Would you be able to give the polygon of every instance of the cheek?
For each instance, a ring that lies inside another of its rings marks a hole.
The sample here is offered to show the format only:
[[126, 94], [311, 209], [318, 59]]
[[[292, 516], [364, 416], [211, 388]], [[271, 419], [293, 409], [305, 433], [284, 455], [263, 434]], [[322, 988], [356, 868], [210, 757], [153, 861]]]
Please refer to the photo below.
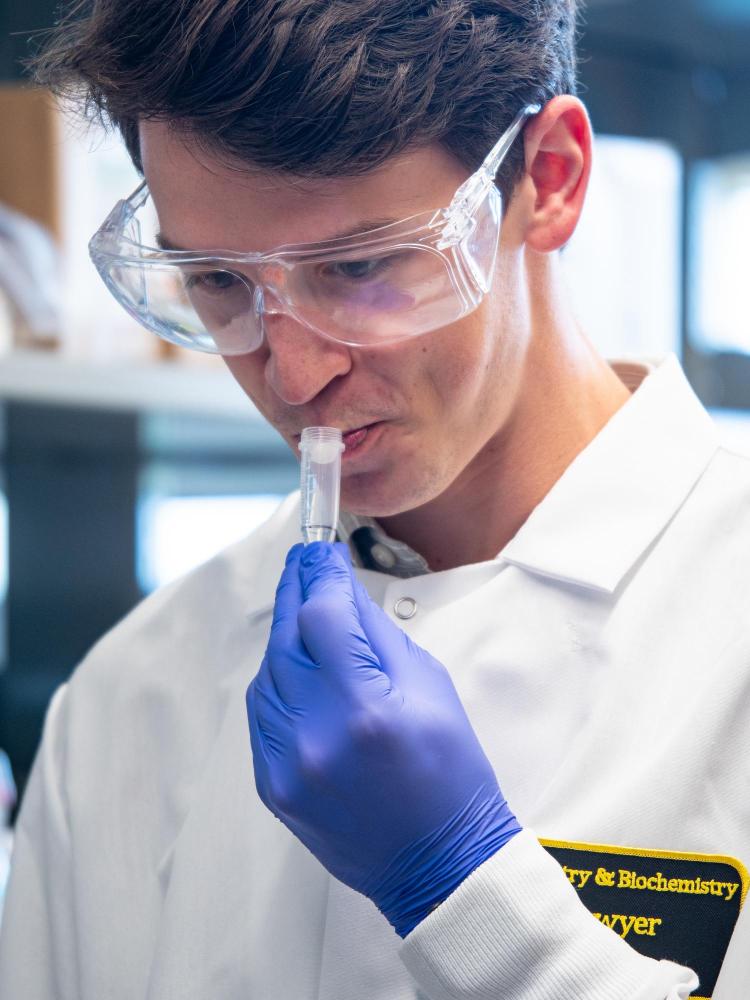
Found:
[[489, 329], [483, 312], [478, 311], [469, 317], [439, 332], [433, 343], [425, 345], [423, 356], [423, 370], [433, 388], [434, 394], [444, 409], [454, 417], [464, 411], [472, 411], [478, 402], [486, 396], [488, 388], [495, 382], [500, 367], [497, 356], [499, 352], [499, 335]]

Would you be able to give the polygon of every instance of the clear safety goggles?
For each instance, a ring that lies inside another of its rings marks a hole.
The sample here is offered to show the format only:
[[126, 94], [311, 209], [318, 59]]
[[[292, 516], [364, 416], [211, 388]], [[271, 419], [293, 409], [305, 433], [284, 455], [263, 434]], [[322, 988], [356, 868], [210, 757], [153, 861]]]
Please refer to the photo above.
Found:
[[158, 219], [145, 181], [127, 200], [119, 201], [89, 243], [90, 257], [111, 293], [138, 322], [167, 341], [193, 350], [224, 355], [242, 355], [257, 349], [264, 339], [264, 314], [283, 313], [325, 338], [352, 346], [386, 344], [448, 325], [475, 310], [491, 286], [501, 226], [501, 195], [494, 182], [499, 167], [527, 118], [539, 112], [539, 104], [524, 108], [478, 168], [457, 190], [449, 207], [424, 213], [343, 239], [283, 246], [266, 253], [158, 249]]

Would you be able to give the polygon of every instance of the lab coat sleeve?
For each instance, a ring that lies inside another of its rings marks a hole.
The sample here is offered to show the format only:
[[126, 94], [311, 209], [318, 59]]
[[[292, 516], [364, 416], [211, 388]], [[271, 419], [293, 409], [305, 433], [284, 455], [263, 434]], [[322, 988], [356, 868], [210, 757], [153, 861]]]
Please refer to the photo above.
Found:
[[470, 875], [460, 887], [408, 935], [400, 949], [401, 958], [424, 993], [432, 1000], [558, 1000], [562, 997], [574, 997], [578, 1000], [684, 1000], [699, 984], [693, 971], [675, 964], [642, 956], [588, 912], [556, 861], [542, 847], [531, 831], [524, 830]]
[[66, 713], [66, 686], [56, 692], [47, 711], [44, 737], [30, 776], [15, 830], [10, 877], [0, 931], [0, 997], [9, 1000], [76, 1000], [79, 994], [76, 961], [75, 924], [72, 901], [71, 851], [64, 786], [61, 776], [64, 768], [64, 717]]

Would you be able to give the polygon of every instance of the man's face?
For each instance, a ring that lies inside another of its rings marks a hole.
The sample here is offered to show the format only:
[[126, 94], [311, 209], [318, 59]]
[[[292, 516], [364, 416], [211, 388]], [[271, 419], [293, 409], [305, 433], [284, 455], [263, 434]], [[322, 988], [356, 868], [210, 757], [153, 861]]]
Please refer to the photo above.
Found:
[[[453, 484], [480, 475], [510, 415], [520, 386], [525, 345], [513, 317], [518, 308], [519, 242], [508, 239], [505, 222], [493, 288], [476, 312], [444, 328], [390, 345], [353, 348], [325, 339], [284, 314], [265, 316], [265, 342], [251, 354], [224, 358], [227, 366], [251, 400], [296, 453], [301, 429], [313, 425], [335, 426], [346, 432], [342, 470], [342, 507], [352, 512], [384, 517], [419, 507], [444, 493]], [[365, 177], [293, 182], [275, 173], [242, 170], [214, 157], [159, 122], [141, 125], [141, 144], [145, 175], [158, 212], [161, 234], [174, 245], [191, 249], [226, 249], [239, 252], [268, 251], [280, 245], [320, 241], [343, 231], [354, 231], [448, 205], [467, 171], [438, 144], [396, 157]]]

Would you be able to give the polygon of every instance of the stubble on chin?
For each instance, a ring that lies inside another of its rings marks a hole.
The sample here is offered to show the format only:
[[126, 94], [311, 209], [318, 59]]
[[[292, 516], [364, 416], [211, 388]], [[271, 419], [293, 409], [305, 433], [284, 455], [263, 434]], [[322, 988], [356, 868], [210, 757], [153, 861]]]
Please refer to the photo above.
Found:
[[405, 462], [387, 473], [369, 473], [347, 476], [342, 480], [341, 508], [349, 513], [378, 519], [393, 517], [420, 508], [444, 492], [445, 486], [437, 470], [427, 469], [415, 469], [414, 464]]

